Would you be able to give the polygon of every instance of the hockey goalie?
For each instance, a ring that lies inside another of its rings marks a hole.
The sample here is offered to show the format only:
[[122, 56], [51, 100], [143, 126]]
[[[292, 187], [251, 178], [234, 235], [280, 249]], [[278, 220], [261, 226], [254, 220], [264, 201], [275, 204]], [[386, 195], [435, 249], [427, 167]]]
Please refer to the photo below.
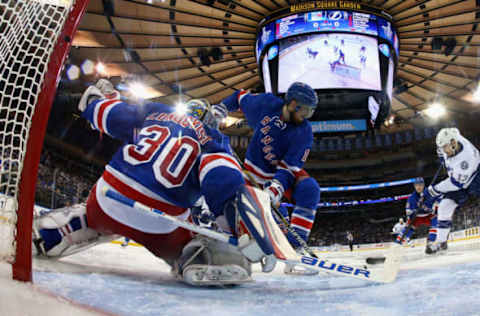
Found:
[[[271, 211], [261, 203], [268, 195], [245, 185], [240, 166], [231, 153], [229, 144], [218, 130], [215, 109], [205, 100], [192, 100], [187, 103], [187, 114], [176, 113], [174, 107], [158, 103], [148, 103], [142, 106], [132, 105], [122, 101], [118, 92], [109, 81], [102, 79], [85, 91], [79, 103], [79, 110], [92, 127], [105, 134], [123, 141], [124, 145], [117, 151], [92, 189], [86, 204], [55, 210], [36, 217], [34, 223], [34, 247], [37, 255], [52, 258], [64, 257], [121, 235], [137, 242], [170, 265], [176, 278], [193, 285], [233, 285], [251, 281], [251, 264], [259, 261], [264, 272], [272, 271], [276, 262], [269, 234], [264, 229], [272, 223], [265, 223], [263, 213]], [[192, 232], [176, 225], [109, 198], [101, 192], [106, 188], [130, 199], [160, 210], [182, 221], [191, 221], [191, 211], [200, 199], [204, 199], [213, 220], [220, 229], [242, 238], [242, 243], [236, 247]], [[240, 231], [240, 219], [247, 231]]]

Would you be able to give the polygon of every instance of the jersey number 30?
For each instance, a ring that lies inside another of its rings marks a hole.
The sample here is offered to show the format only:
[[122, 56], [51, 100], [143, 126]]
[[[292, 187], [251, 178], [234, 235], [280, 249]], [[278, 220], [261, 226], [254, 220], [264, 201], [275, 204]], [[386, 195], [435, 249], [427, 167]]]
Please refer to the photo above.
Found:
[[155, 178], [158, 181], [167, 188], [174, 188], [182, 185], [193, 166], [200, 152], [200, 144], [190, 136], [170, 137], [171, 133], [168, 127], [154, 125], [145, 128], [139, 133], [139, 137], [145, 136], [135, 145], [128, 145], [123, 148], [123, 154], [125, 161], [134, 166], [142, 164], [149, 163], [165, 142], [166, 143], [152, 166]]

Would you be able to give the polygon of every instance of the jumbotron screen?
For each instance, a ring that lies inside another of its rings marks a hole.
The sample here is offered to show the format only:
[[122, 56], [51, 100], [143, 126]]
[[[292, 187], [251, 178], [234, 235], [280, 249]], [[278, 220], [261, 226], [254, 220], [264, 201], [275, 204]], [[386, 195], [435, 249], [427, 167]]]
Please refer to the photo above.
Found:
[[382, 17], [372, 14], [339, 10], [322, 10], [295, 14], [273, 21], [264, 25], [257, 36], [256, 48], [257, 62], [259, 60], [261, 53], [266, 46], [277, 40], [302, 34], [316, 32], [330, 32], [357, 33], [380, 37], [384, 39], [393, 46], [398, 56], [399, 43], [397, 35], [391, 23]]
[[313, 89], [363, 89], [381, 91], [380, 69], [377, 38], [357, 34], [335, 33], [322, 33], [285, 38], [280, 41], [279, 49], [278, 74], [278, 93], [285, 93], [290, 85], [294, 82], [299, 81], [309, 84]]

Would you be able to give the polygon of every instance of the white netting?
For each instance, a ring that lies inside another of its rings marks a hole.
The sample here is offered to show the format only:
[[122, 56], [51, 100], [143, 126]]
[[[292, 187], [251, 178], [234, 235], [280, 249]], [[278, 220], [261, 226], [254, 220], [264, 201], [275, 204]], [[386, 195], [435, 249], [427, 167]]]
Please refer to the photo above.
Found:
[[[17, 219], [17, 210], [19, 195], [18, 189], [20, 180], [20, 175], [26, 151], [27, 138], [33, 117], [34, 111], [47, 69], [48, 63], [59, 35], [62, 29], [74, 0], [0, 0], [0, 261], [5, 260], [12, 261], [15, 256], [15, 236]], [[36, 179], [22, 179], [29, 181], [36, 181]]]

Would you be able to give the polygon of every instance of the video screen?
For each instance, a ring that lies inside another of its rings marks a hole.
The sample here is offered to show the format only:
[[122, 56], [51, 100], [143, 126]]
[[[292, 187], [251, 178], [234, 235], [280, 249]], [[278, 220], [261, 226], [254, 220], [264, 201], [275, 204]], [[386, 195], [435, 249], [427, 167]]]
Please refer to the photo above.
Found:
[[316, 89], [328, 89], [343, 88], [352, 89], [381, 90], [380, 69], [377, 39], [363, 35], [335, 33], [315, 34], [288, 38], [281, 41], [279, 50], [278, 93], [285, 93], [292, 83], [298, 81], [306, 83]]

